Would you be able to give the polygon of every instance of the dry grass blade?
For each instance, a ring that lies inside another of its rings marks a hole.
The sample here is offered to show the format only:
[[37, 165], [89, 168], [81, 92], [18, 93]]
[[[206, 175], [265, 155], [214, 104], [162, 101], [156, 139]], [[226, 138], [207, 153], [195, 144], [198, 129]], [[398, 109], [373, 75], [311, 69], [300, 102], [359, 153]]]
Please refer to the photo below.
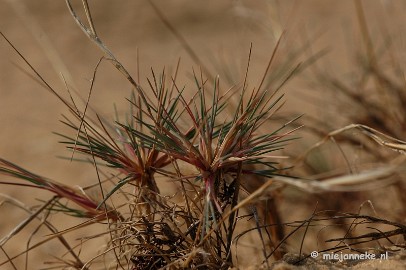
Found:
[[42, 47], [43, 52], [51, 63], [56, 73], [58, 74], [62, 73], [66, 77], [69, 84], [75, 86], [75, 83], [69, 71], [60, 54], [53, 44], [45, 30], [41, 26], [36, 19], [31, 13], [25, 2], [20, 0], [14, 1], [6, 1], [14, 10], [19, 18], [23, 23], [30, 31], [32, 35], [36, 40], [38, 44]]
[[[6, 201], [27, 212], [30, 216], [24, 221], [10, 232], [9, 235], [1, 239], [1, 245], [2, 249], [6, 242], [22, 229], [25, 226], [35, 218], [39, 220], [38, 214], [40, 214], [40, 212], [45, 210], [44, 206], [48, 206], [51, 203], [56, 199], [55, 197], [43, 205], [39, 210], [33, 212], [20, 202], [13, 198], [5, 194], [0, 194], [0, 196], [6, 198]], [[84, 264], [79, 257], [74, 251], [69, 244], [65, 238], [61, 235], [55, 235], [58, 239], [67, 250], [70, 255], [75, 259], [77, 266], [82, 267]], [[46, 220], [41, 221], [53, 234], [57, 234], [58, 232], [55, 227]], [[29, 250], [33, 249], [33, 246], [22, 253], [12, 257], [7, 256], [8, 260], [0, 264], [0, 266], [5, 264], [8, 262], [12, 263], [13, 260], [21, 255], [28, 252]], [[42, 243], [46, 243], [49, 239]]]
[[[379, 183], [372, 180], [387, 178], [405, 169], [402, 166], [406, 158], [403, 154], [391, 162], [387, 165], [373, 169], [360, 172], [360, 173], [335, 177], [322, 181], [294, 179], [292, 178], [278, 177], [278, 180], [310, 192], [343, 191], [355, 191], [373, 189], [391, 184], [392, 182], [400, 180], [387, 180]], [[400, 140], [387, 135], [377, 130], [362, 124], [352, 124], [339, 129], [335, 130], [326, 135], [323, 139], [312, 146], [300, 157], [294, 162], [297, 164], [303, 161], [311, 151], [313, 151], [328, 141], [345, 132], [354, 129], [358, 130], [378, 144], [386, 148], [405, 154], [406, 146], [406, 142]]]
[[152, 0], [148, 0], [148, 1], [153, 8], [155, 12], [159, 18], [163, 23], [173, 34], [179, 41], [184, 48], [193, 60], [198, 66], [202, 68], [203, 71], [205, 76], [209, 78], [209, 80], [213, 81], [213, 77], [211, 74], [209, 70], [204, 64], [187, 41], [182, 35], [170, 22], [164, 15], [161, 11], [154, 3]]
[[[78, 216], [87, 217], [94, 217], [96, 216], [103, 219], [106, 218], [119, 219], [120, 215], [114, 211], [109, 211], [112, 209], [97, 209], [98, 203], [89, 197], [66, 185], [53, 181], [32, 173], [12, 163], [0, 158], [0, 174], [9, 176], [27, 181], [33, 184], [31, 187], [34, 187], [46, 190], [52, 192], [61, 198], [65, 198], [71, 201], [85, 209], [86, 211], [64, 207], [64, 209]], [[106, 214], [106, 216], [102, 217], [101, 214]], [[1, 184], [9, 184], [4, 182]]]
[[52, 203], [55, 198], [51, 200], [44, 204], [34, 212], [27, 218], [18, 225], [7, 235], [0, 239], [0, 246], [2, 246], [6, 244], [10, 239], [18, 233], [30, 223], [33, 219], [37, 218], [38, 215], [43, 212], [43, 210], [47, 208]]
[[[70, 0], [66, 0], [66, 3], [71, 14], [74, 19], [80, 28], [99, 48], [105, 53], [107, 57], [113, 64], [127, 79], [135, 88], [142, 99], [145, 105], [151, 104], [147, 100], [146, 96], [143, 91], [139, 84], [134, 80], [130, 74], [121, 63], [117, 60], [113, 54], [106, 46], [97, 35], [94, 31], [94, 27], [91, 20], [88, 21], [91, 25], [91, 29], [88, 29], [79, 18], [76, 14], [70, 2]], [[88, 8], [86, 13], [89, 19], [91, 18], [90, 11]], [[151, 116], [152, 114], [150, 107], [146, 106], [148, 112]]]
[[405, 155], [406, 147], [406, 142], [395, 138], [385, 134], [373, 128], [360, 124], [352, 124], [333, 131], [329, 133], [320, 141], [315, 144], [311, 147], [301, 156], [297, 159], [295, 163], [299, 163], [303, 161], [310, 152], [319, 147], [325, 143], [332, 138], [345, 132], [353, 129], [357, 129], [359, 130], [368, 137], [373, 140], [380, 145]]
[[[304, 191], [312, 193], [337, 192], [350, 192], [375, 189], [389, 185], [399, 181], [399, 179], [387, 179], [405, 169], [398, 165], [394, 165], [392, 166], [384, 166], [373, 169], [360, 172], [359, 173], [329, 178], [322, 181], [318, 180], [294, 178], [281, 176], [275, 176], [273, 181], [279, 182], [296, 187]], [[405, 162], [404, 157], [398, 161]], [[384, 181], [376, 181], [384, 179]]]

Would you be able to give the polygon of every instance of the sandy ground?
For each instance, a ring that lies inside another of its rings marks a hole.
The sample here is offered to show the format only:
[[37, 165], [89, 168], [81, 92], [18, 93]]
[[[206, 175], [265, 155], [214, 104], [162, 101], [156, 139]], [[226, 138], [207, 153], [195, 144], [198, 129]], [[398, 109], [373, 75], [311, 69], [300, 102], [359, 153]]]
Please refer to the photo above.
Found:
[[[250, 80], [252, 87], [259, 81], [279, 35], [286, 30], [276, 62], [280, 66], [289, 56], [288, 52], [299, 50], [301, 56], [297, 61], [323, 48], [328, 48], [329, 52], [320, 67], [342, 74], [351, 63], [345, 52], [352, 46], [359, 43], [355, 21], [353, 1], [312, 0], [307, 1], [199, 1], [173, 0], [159, 3], [159, 8], [193, 48], [204, 64], [215, 74], [219, 74], [225, 87], [240, 81], [246, 64], [250, 43], [254, 44]], [[26, 74], [33, 74], [5, 41], [0, 40], [0, 156], [34, 172], [65, 183], [84, 186], [96, 180], [94, 171], [86, 165], [73, 163], [55, 157], [69, 155], [52, 131], [74, 134], [60, 123], [61, 114], [69, 114], [60, 102]], [[49, 83], [64, 97], [68, 97], [61, 75], [65, 78], [70, 88], [77, 90], [80, 96], [86, 98], [95, 65], [102, 54], [83, 34], [72, 19], [64, 2], [48, 0], [38, 1], [23, 0], [15, 1], [0, 1], [0, 29]], [[152, 67], [157, 73], [164, 68], [172, 73], [177, 62], [181, 58], [181, 69], [179, 80], [190, 86], [191, 67], [198, 68], [175, 36], [164, 26], [147, 1], [116, 1], [98, 0], [90, 3], [98, 33], [107, 45], [132, 74], [137, 74], [137, 50], [139, 54], [141, 83], [145, 83]], [[114, 119], [114, 102], [122, 113], [128, 108], [125, 99], [129, 93], [131, 85], [106, 61], [100, 68], [90, 106], [108, 119]], [[319, 113], [327, 107], [312, 104], [306, 101], [315, 93], [309, 93], [309, 79], [303, 75], [283, 88], [287, 94], [286, 111]], [[401, 25], [402, 8], [389, 6], [386, 1], [368, 1], [367, 17], [372, 18], [383, 15], [381, 22], [390, 26], [390, 31], [395, 33]], [[26, 217], [26, 213], [4, 203], [0, 209], [0, 234], [2, 237]], [[38, 204], [37, 199], [49, 198], [47, 193], [1, 185], [0, 193], [7, 194], [29, 206]], [[30, 227], [19, 233], [17, 238], [4, 246], [8, 254], [14, 255], [23, 250], [30, 233]], [[38, 269], [42, 264], [40, 257], [58, 253], [59, 244], [53, 244], [40, 247], [33, 264], [28, 269]], [[55, 221], [60, 230], [75, 225], [76, 221]], [[86, 230], [79, 235], [71, 235], [72, 240], [86, 235]], [[303, 50], [303, 44], [311, 40], [313, 45]], [[76, 10], [81, 10], [80, 1], [74, 1]], [[316, 93], [317, 98], [325, 102], [323, 93]], [[98, 248], [102, 243], [92, 243], [90, 249]], [[17, 262], [18, 268], [22, 267], [23, 258]], [[4, 254], [0, 253], [0, 262], [5, 260]], [[371, 19], [373, 27], [378, 27], [376, 21]], [[274, 269], [297, 269], [288, 267]], [[248, 265], [252, 263], [248, 260], [243, 263]]]

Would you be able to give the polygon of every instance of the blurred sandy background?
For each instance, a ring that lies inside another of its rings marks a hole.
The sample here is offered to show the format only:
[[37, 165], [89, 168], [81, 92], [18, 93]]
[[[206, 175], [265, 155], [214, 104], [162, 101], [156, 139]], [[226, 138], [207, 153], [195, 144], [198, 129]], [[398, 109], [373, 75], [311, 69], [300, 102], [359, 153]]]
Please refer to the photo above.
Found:
[[[154, 1], [170, 22], [183, 36], [214, 75], [219, 74], [224, 87], [241, 81], [246, 64], [250, 43], [253, 42], [253, 54], [249, 78], [251, 87], [258, 83], [277, 40], [282, 31], [286, 31], [275, 63], [283, 63], [289, 52], [298, 50], [311, 40], [312, 46], [302, 51], [298, 61], [324, 48], [329, 49], [329, 53], [322, 58], [318, 66], [342, 75], [351, 64], [351, 48], [359, 45], [358, 28], [355, 17], [353, 1], [316, 0], [302, 1], [197, 1], [174, 0], [170, 1]], [[32, 73], [5, 41], [0, 40], [0, 156], [25, 168], [55, 180], [73, 185], [87, 185], [96, 182], [95, 172], [88, 166], [56, 158], [56, 156], [70, 156], [53, 131], [74, 135], [59, 122], [62, 114], [70, 115], [58, 100], [20, 70]], [[102, 53], [85, 36], [72, 19], [64, 1], [45, 0], [39, 1], [21, 0], [0, 1], [0, 29], [50, 84], [65, 97], [69, 97], [60, 75], [65, 77], [70, 87], [77, 89], [82, 97], [87, 96], [94, 68]], [[140, 63], [140, 80], [143, 85], [152, 67], [158, 73], [164, 68], [171, 73], [181, 57], [180, 84], [193, 85], [190, 79], [191, 67], [198, 69], [175, 36], [165, 27], [147, 1], [114, 1], [100, 0], [90, 2], [93, 17], [99, 36], [134, 77], [137, 72], [136, 56], [138, 48]], [[114, 119], [113, 102], [122, 113], [128, 108], [125, 99], [130, 91], [130, 85], [109, 63], [104, 62], [99, 71], [90, 105], [107, 119]], [[307, 101], [314, 93], [310, 94], [311, 80], [309, 73], [303, 73], [282, 89], [287, 93], [285, 110], [300, 113], [338, 113], [328, 110], [330, 100], [324, 98], [323, 91], [316, 93], [317, 100], [324, 103], [314, 105]], [[385, 1], [365, 1], [366, 13], [372, 28], [383, 22], [395, 33], [402, 25], [403, 5]], [[39, 204], [36, 199], [49, 199], [49, 194], [30, 189], [1, 186], [0, 193], [5, 193], [30, 206]], [[0, 209], [0, 236], [4, 235], [25, 218], [27, 214], [5, 203]], [[24, 248], [31, 229], [26, 229], [3, 248], [13, 256]], [[39, 255], [59, 254], [57, 250], [63, 250], [58, 242], [39, 248]], [[69, 222], [56, 221], [60, 230], [76, 223], [71, 218]], [[79, 15], [84, 19], [80, 1], [72, 1]], [[42, 260], [38, 257], [38, 264], [32, 265], [28, 269], [38, 269]], [[5, 260], [4, 254], [0, 252], [0, 262]], [[84, 235], [71, 235], [73, 239]], [[1, 180], [11, 180], [1, 176]]]

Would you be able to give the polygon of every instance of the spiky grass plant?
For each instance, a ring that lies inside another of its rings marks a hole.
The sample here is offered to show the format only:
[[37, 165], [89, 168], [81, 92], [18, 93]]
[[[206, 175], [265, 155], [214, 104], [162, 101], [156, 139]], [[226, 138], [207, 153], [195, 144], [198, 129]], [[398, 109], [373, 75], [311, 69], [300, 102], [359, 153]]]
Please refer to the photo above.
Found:
[[[134, 92], [128, 100], [130, 109], [125, 120], [108, 121], [98, 116], [94, 119], [88, 116], [87, 111], [97, 71], [96, 67], [85, 109], [80, 112], [72, 97], [69, 102], [55, 90], [28, 64], [47, 88], [68, 107], [73, 117], [64, 117], [63, 122], [73, 130], [73, 134], [59, 134], [71, 153], [70, 159], [77, 159], [81, 153], [97, 174], [100, 198], [91, 197], [85, 188], [75, 188], [45, 178], [27, 171], [8, 161], [0, 158], [0, 172], [7, 177], [28, 181], [28, 184], [6, 181], [1, 183], [45, 189], [56, 195], [36, 209], [27, 209], [31, 216], [0, 241], [1, 247], [29, 223], [39, 217], [53, 234], [25, 250], [26, 252], [57, 237], [73, 258], [58, 257], [58, 266], [79, 269], [109, 268], [128, 269], [224, 269], [238, 265], [237, 248], [242, 237], [251, 231], [258, 231], [264, 264], [286, 240], [301, 228], [306, 227], [299, 253], [309, 227], [320, 221], [330, 221], [331, 217], [317, 218], [316, 210], [309, 220], [285, 224], [296, 226], [290, 234], [275, 239], [268, 229], [276, 224], [262, 220], [255, 205], [258, 198], [269, 199], [269, 189], [274, 186], [274, 181], [295, 186], [314, 193], [351, 190], [355, 184], [368, 182], [376, 178], [387, 177], [399, 171], [400, 161], [396, 166], [318, 181], [284, 177], [283, 167], [277, 162], [283, 157], [276, 154], [291, 138], [291, 133], [297, 128], [290, 125], [294, 118], [283, 125], [275, 124], [274, 117], [282, 105], [283, 95], [265, 83], [277, 49], [275, 49], [265, 73], [257, 87], [253, 88], [248, 87], [249, 59], [245, 76], [240, 83], [229, 89], [223, 89], [218, 78], [206, 75], [207, 70], [197, 73], [193, 72], [194, 87], [185, 87], [177, 81], [176, 74], [169, 77], [165, 71], [158, 75], [153, 71], [147, 85], [142, 85], [134, 79], [107, 48], [98, 36], [92, 21], [87, 1], [83, 0], [89, 27], [80, 20], [67, 0], [68, 7], [74, 19], [85, 33], [106, 54], [102, 61], [111, 61], [132, 85]], [[81, 240], [86, 241], [94, 238], [108, 236], [108, 246], [85, 263], [81, 258], [80, 245], [71, 246], [64, 237], [66, 233], [96, 224], [101, 224], [105, 230], [96, 232]], [[362, 234], [357, 237], [347, 236], [330, 240], [347, 241], [340, 249], [352, 245], [353, 239], [385, 238], [389, 235], [404, 234], [404, 225], [363, 215], [343, 215], [333, 218], [338, 220], [365, 219], [371, 222], [389, 224], [398, 228], [384, 233]], [[365, 126], [359, 125], [347, 128], [358, 128], [382, 145], [402, 150], [405, 144]], [[58, 232], [50, 223], [49, 216], [56, 214], [66, 219], [65, 213], [78, 218], [80, 225]], [[251, 181], [252, 175], [266, 183], [254, 190], [245, 190], [244, 183]], [[8, 256], [8, 261], [0, 262], [0, 266], [11, 265], [17, 256]], [[293, 69], [283, 80], [282, 86], [298, 69]], [[258, 131], [265, 125], [271, 131], [264, 133]], [[242, 223], [244, 227], [242, 233], [236, 230]], [[174, 191], [167, 191], [168, 185], [175, 187]], [[274, 211], [274, 208], [265, 208], [264, 212]], [[265, 236], [273, 245], [266, 245]], [[329, 134], [328, 140], [339, 133]], [[192, 93], [192, 99], [185, 96]]]
[[[218, 78], [213, 84], [211, 100], [207, 97], [207, 82], [195, 76], [197, 92], [191, 100], [186, 101], [174, 80], [171, 89], [166, 87], [166, 79], [164, 74], [157, 79], [153, 73], [153, 80], [149, 83], [155, 98], [145, 105], [135, 94], [130, 100], [132, 114], [129, 121], [113, 123], [114, 136], [99, 117], [97, 124], [76, 110], [76, 106], [69, 105], [79, 122], [78, 126], [66, 118], [63, 122], [75, 130], [78, 136], [71, 137], [59, 134], [65, 139], [62, 143], [66, 144], [72, 151], [90, 156], [91, 163], [97, 167], [101, 161], [116, 171], [115, 178], [119, 180], [101, 201], [94, 201], [68, 187], [30, 173], [2, 159], [1, 173], [29, 181], [41, 188], [54, 192], [57, 196], [74, 202], [88, 211], [79, 217], [94, 218], [93, 222], [106, 218], [115, 223], [110, 245], [116, 250], [118, 264], [133, 262], [135, 269], [160, 268], [169, 265], [186, 268], [200, 265], [232, 265], [231, 247], [236, 220], [235, 209], [241, 189], [240, 179], [246, 175], [257, 175], [271, 179], [279, 170], [274, 159], [279, 157], [271, 154], [275, 151], [281, 149], [284, 143], [291, 138], [287, 137], [292, 131], [282, 132], [283, 126], [268, 134], [257, 134], [256, 129], [269, 120], [280, 107], [281, 96], [277, 98], [267, 90], [253, 90], [245, 101], [246, 86], [245, 82], [239, 95], [238, 110], [234, 115], [228, 115], [224, 109], [227, 105], [226, 100], [234, 89], [221, 94]], [[160, 174], [182, 185], [181, 196], [185, 201], [177, 205], [167, 197], [163, 197], [154, 178], [154, 174]], [[134, 185], [136, 190], [127, 196], [129, 210], [126, 214], [107, 206], [108, 199], [126, 185]], [[195, 174], [185, 174], [182, 168], [185, 164], [193, 165]], [[62, 212], [75, 210], [59, 203], [53, 210]], [[231, 209], [228, 217], [225, 221], [223, 214]], [[105, 190], [100, 180], [100, 188], [103, 195]], [[81, 267], [88, 267], [89, 263]]]
[[[276, 51], [276, 49], [258, 88], [248, 89], [248, 68], [242, 83], [225, 91], [221, 87], [219, 78], [208, 81], [203, 76], [194, 74], [195, 93], [190, 100], [183, 94], [194, 90], [180, 86], [175, 76], [169, 77], [163, 72], [159, 76], [153, 72], [148, 84], [151, 95], [147, 95], [147, 88], [137, 83], [97, 36], [86, 1], [84, 1], [90, 28], [82, 23], [67, 0], [71, 13], [84, 32], [100, 47], [107, 57], [134, 87], [134, 93], [129, 99], [130, 111], [125, 121], [109, 122], [99, 116], [93, 119], [86, 114], [97, 71], [96, 67], [85, 109], [80, 111], [72, 98], [68, 101], [52, 88], [7, 39], [10, 44], [43, 83], [72, 113], [73, 119], [64, 116], [63, 123], [74, 130], [74, 135], [57, 134], [63, 138], [62, 142], [72, 151], [72, 160], [82, 153], [97, 173], [100, 198], [94, 199], [86, 193], [29, 172], [3, 159], [0, 170], [2, 174], [30, 182], [18, 185], [31, 187], [35, 186], [55, 193], [57, 201], [50, 206], [47, 202], [36, 215], [42, 214], [46, 219], [47, 213], [72, 214], [78, 217], [91, 219], [63, 232], [53, 232], [59, 237], [68, 232], [103, 221], [108, 228], [98, 236], [109, 235], [108, 249], [87, 262], [82, 262], [73, 247], [69, 250], [77, 262], [70, 264], [79, 269], [90, 269], [100, 261], [118, 267], [132, 269], [189, 268], [226, 268], [234, 265], [232, 248], [238, 223], [237, 212], [262, 193], [273, 183], [265, 179], [266, 186], [240, 202], [240, 196], [244, 187], [241, 183], [245, 177], [252, 175], [269, 179], [282, 172], [277, 160], [282, 157], [273, 153], [282, 149], [294, 130], [284, 130], [290, 122], [264, 134], [256, 132], [261, 126], [272, 121], [273, 115], [280, 109], [283, 95], [279, 95], [277, 90], [262, 87]], [[160, 188], [163, 184], [158, 179], [164, 179], [177, 187], [178, 192], [174, 194], [162, 193]], [[235, 112], [229, 113], [229, 102], [235, 95], [237, 102]], [[109, 176], [102, 180], [102, 165], [108, 166]], [[65, 199], [78, 205], [78, 210], [58, 200]], [[254, 215], [255, 225], [259, 231], [258, 215]], [[264, 245], [264, 261], [269, 254]], [[13, 261], [12, 257], [1, 265]]]

